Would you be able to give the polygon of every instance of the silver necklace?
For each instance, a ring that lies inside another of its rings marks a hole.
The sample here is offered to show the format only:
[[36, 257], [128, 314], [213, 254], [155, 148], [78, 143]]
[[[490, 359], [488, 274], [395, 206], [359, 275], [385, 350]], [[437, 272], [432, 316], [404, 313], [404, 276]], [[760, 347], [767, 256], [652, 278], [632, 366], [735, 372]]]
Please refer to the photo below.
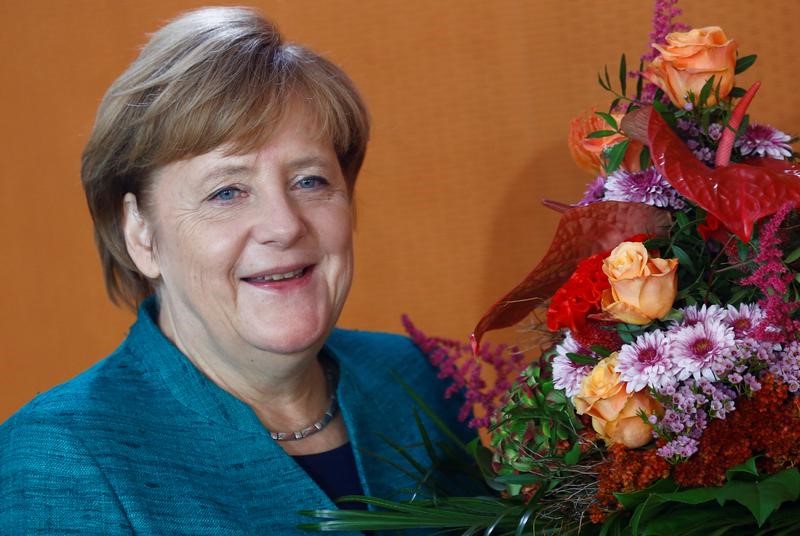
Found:
[[270, 436], [277, 441], [293, 441], [303, 439], [317, 433], [322, 430], [331, 422], [338, 412], [338, 404], [336, 394], [337, 372], [333, 363], [329, 362], [329, 358], [323, 357], [321, 361], [325, 374], [327, 382], [327, 387], [330, 394], [330, 398], [328, 407], [320, 419], [308, 426], [297, 431], [289, 432], [276, 432], [270, 431]]

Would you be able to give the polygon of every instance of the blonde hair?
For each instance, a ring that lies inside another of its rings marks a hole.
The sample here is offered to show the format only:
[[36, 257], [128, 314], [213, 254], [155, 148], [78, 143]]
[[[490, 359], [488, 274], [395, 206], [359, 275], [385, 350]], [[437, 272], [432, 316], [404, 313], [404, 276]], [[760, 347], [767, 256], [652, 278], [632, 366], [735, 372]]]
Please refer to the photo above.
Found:
[[332, 142], [351, 194], [366, 151], [370, 121], [363, 101], [348, 76], [331, 62], [302, 46], [285, 43], [276, 27], [253, 10], [244, 8], [207, 8], [183, 14], [155, 33], [137, 58], [110, 87], [100, 105], [93, 130], [82, 155], [81, 179], [94, 224], [96, 242], [100, 254], [106, 287], [112, 301], [134, 307], [155, 290], [151, 281], [139, 272], [127, 253], [122, 227], [122, 204], [125, 193], [134, 193], [142, 206], [147, 206], [147, 194], [154, 171], [170, 162], [205, 153], [224, 144], [232, 151], [245, 153], [264, 144], [299, 97], [319, 127], [319, 134]]

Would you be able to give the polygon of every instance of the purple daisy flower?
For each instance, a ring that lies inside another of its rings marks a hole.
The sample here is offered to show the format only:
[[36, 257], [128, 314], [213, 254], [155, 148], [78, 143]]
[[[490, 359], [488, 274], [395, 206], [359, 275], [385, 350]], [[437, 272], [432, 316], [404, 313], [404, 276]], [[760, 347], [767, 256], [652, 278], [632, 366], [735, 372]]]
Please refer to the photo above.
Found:
[[668, 207], [675, 209], [682, 209], [686, 204], [653, 166], [642, 171], [636, 172], [630, 172], [623, 170], [618, 170], [607, 177], [605, 184], [605, 199], [610, 200], [630, 202], [637, 202], [663, 208]]
[[791, 137], [787, 134], [768, 125], [764, 125], [750, 124], [747, 128], [744, 134], [736, 140], [735, 145], [743, 156], [750, 156], [769, 157], [775, 159], [784, 160], [792, 156], [792, 149], [789, 144]]
[[732, 356], [736, 348], [733, 329], [721, 322], [712, 320], [686, 326], [670, 334], [671, 344], [678, 380], [685, 380], [691, 376], [698, 380], [704, 378], [710, 381], [715, 381], [733, 368]]
[[636, 392], [647, 386], [657, 389], [674, 381], [673, 370], [674, 364], [670, 357], [670, 345], [669, 340], [663, 332], [657, 330], [639, 335], [633, 343], [624, 345], [619, 352], [617, 359], [616, 371], [620, 373], [620, 380], [627, 382], [626, 392]]
[[736, 338], [741, 339], [749, 336], [753, 334], [756, 328], [766, 315], [757, 304], [750, 304], [742, 303], [737, 307], [729, 304], [724, 311], [725, 315], [724, 321], [728, 325], [733, 328]]
[[581, 206], [585, 206], [595, 202], [603, 200], [604, 195], [606, 178], [602, 175], [598, 175], [593, 181], [589, 183], [580, 202], [576, 205]]
[[574, 362], [566, 355], [569, 353], [578, 353], [584, 355], [592, 355], [592, 353], [581, 346], [573, 337], [570, 331], [567, 330], [565, 339], [555, 347], [556, 355], [553, 360], [552, 370], [554, 383], [555, 388], [564, 390], [566, 395], [570, 397], [577, 395], [580, 391], [583, 380], [592, 370], [592, 365], [581, 365]]

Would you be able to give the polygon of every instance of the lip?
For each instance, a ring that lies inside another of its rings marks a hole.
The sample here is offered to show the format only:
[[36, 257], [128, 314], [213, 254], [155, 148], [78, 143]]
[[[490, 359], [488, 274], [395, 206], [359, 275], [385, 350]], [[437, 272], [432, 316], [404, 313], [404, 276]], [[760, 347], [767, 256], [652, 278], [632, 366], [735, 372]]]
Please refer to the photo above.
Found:
[[[312, 264], [298, 264], [292, 265], [282, 266], [244, 276], [239, 279], [244, 283], [260, 288], [281, 289], [291, 288], [303, 285], [309, 281], [316, 265]], [[303, 272], [299, 277], [277, 280], [257, 280], [257, 278], [279, 274], [287, 274], [298, 270], [303, 270]]]

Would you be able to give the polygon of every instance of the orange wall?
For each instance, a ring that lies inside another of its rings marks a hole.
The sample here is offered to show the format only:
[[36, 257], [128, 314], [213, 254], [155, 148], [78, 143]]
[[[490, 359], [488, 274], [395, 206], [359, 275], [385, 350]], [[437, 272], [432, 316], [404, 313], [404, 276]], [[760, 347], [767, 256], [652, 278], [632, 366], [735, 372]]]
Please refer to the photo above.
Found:
[[[405, 311], [428, 333], [465, 338], [484, 309], [528, 271], [547, 245], [557, 219], [538, 205], [542, 197], [570, 201], [580, 195], [587, 178], [571, 164], [564, 142], [568, 120], [586, 108], [609, 102], [594, 80], [596, 71], [605, 63], [615, 66], [621, 52], [637, 58], [646, 48], [651, 6], [646, 1], [502, 0], [265, 0], [250, 2], [278, 22], [287, 37], [314, 47], [342, 65], [362, 88], [374, 116], [374, 136], [358, 189], [357, 278], [341, 322], [343, 326], [400, 332], [399, 315]], [[133, 316], [110, 305], [105, 296], [79, 180], [79, 157], [103, 91], [134, 57], [146, 34], [180, 12], [203, 4], [188, 0], [7, 0], [0, 5], [0, 59], [2, 116], [0, 210], [2, 304], [0, 314], [0, 421], [38, 392], [76, 374], [112, 350], [124, 336]], [[696, 26], [718, 24], [739, 41], [743, 53], [759, 52], [760, 59], [744, 82], [759, 78], [765, 83], [753, 109], [756, 118], [795, 133], [800, 132], [794, 30], [800, 17], [800, 3], [793, 0], [730, 1], [722, 2], [686, 2], [684, 20]]]

